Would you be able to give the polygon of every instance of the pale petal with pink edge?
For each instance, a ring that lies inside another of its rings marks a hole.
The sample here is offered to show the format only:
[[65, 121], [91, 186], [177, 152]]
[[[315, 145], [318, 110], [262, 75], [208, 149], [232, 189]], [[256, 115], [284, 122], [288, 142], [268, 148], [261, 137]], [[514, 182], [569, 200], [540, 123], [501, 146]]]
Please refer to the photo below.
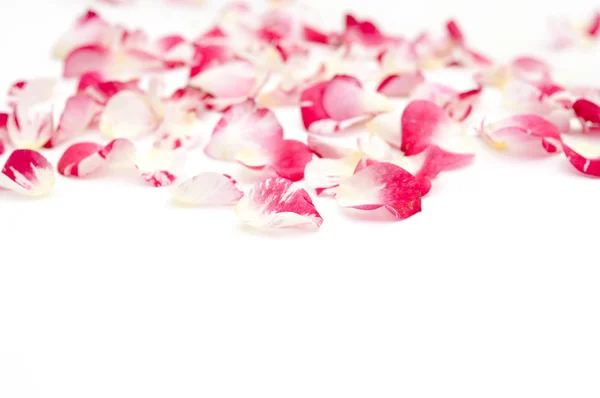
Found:
[[177, 183], [169, 187], [169, 191], [174, 198], [181, 203], [188, 205], [204, 206], [234, 205], [244, 196], [243, 192], [238, 188], [235, 180], [227, 175], [211, 172], [204, 172], [180, 183]]
[[99, 73], [109, 75], [115, 74], [113, 70], [117, 61], [112, 51], [105, 47], [97, 45], [91, 45], [77, 48], [68, 54], [63, 65], [63, 77], [68, 78], [75, 78], [90, 73]]
[[402, 141], [402, 137], [401, 124], [402, 114], [397, 112], [392, 112], [386, 113], [377, 116], [371, 120], [366, 125], [367, 129], [373, 134], [375, 134], [391, 145], [397, 148], [400, 148]]
[[390, 161], [394, 158], [395, 154], [393, 150], [387, 142], [378, 136], [374, 134], [368, 134], [360, 136], [357, 140], [358, 149], [364, 157], [380, 161]]
[[24, 195], [33, 197], [46, 195], [53, 189], [55, 182], [55, 175], [53, 167], [47, 159], [38, 152], [32, 150], [20, 149], [12, 152], [8, 159], [7, 159], [0, 175], [0, 188], [9, 190]]
[[69, 177], [77, 177], [84, 178], [103, 171], [111, 169], [129, 169], [135, 167], [136, 149], [133, 143], [126, 139], [116, 139], [104, 146], [93, 142], [82, 142], [71, 145], [62, 155], [58, 163], [58, 172], [62, 175]]
[[53, 51], [54, 58], [63, 59], [72, 51], [77, 48], [89, 45], [104, 43], [107, 33], [110, 28], [109, 24], [100, 17], [97, 13], [92, 10], [88, 10], [85, 14], [81, 15], [70, 28], [61, 35], [54, 46]]
[[136, 158], [136, 167], [139, 171], [142, 177], [146, 182], [155, 187], [162, 187], [171, 185], [181, 173], [185, 164], [186, 157], [185, 150], [166, 150], [153, 148], [148, 151], [138, 154]]
[[45, 147], [53, 147], [66, 141], [72, 139], [85, 132], [102, 110], [102, 106], [89, 96], [85, 94], [77, 94], [68, 99], [60, 118], [58, 126], [52, 137]]
[[396, 97], [400, 98], [405, 97], [409, 97], [419, 86], [425, 82], [425, 78], [421, 71], [415, 70], [417, 71], [394, 74], [386, 76], [377, 87], [376, 91], [389, 97]]
[[106, 135], [112, 138], [132, 138], [145, 135], [155, 130], [158, 126], [160, 121], [147, 97], [143, 94], [136, 92], [126, 90], [118, 93], [110, 98], [101, 116], [99, 126], [101, 131]]
[[421, 199], [422, 195], [421, 184], [411, 173], [394, 164], [383, 162], [377, 162], [362, 169], [352, 176], [342, 181], [336, 192], [336, 198], [340, 206], [362, 210], [374, 210], [384, 207], [398, 219], [406, 219], [421, 211]]
[[264, 108], [256, 108], [254, 102], [250, 100], [232, 107], [225, 112], [215, 127], [211, 138], [205, 149], [205, 153], [212, 158], [224, 160], [234, 160], [240, 152], [251, 150], [257, 152], [274, 148], [283, 140], [283, 129], [273, 112]]
[[266, 80], [266, 76], [262, 73], [249, 62], [240, 60], [241, 61], [233, 61], [212, 67], [191, 78], [189, 84], [192, 87], [197, 88], [213, 96], [217, 99], [243, 99], [254, 96]]
[[316, 155], [322, 158], [327, 158], [338, 159], [349, 155], [355, 152], [354, 148], [347, 145], [338, 139], [311, 134], [308, 134], [307, 140], [307, 144]]
[[235, 207], [236, 214], [245, 224], [258, 229], [271, 230], [284, 229], [318, 230], [324, 221], [316, 209], [308, 192], [286, 179], [277, 177], [267, 179], [253, 186], [242, 198]]
[[509, 149], [513, 152], [526, 155], [535, 154], [543, 147], [548, 152], [555, 152], [559, 150], [562, 140], [560, 131], [556, 125], [537, 115], [530, 114], [512, 116], [494, 123], [482, 124], [479, 133], [482, 139], [489, 145], [495, 149], [500, 150], [505, 150]]
[[335, 196], [336, 190], [340, 183], [344, 180], [352, 176], [361, 158], [361, 154], [357, 151], [345, 157], [336, 159], [320, 158], [316, 158], [307, 164], [304, 174], [307, 185], [314, 190], [320, 196]]

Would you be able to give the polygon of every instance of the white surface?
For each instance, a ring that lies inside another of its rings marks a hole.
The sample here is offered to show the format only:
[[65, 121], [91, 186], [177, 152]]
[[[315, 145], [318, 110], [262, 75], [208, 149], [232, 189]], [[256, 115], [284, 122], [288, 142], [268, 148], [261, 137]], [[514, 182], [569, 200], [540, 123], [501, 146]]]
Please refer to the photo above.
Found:
[[[314, 200], [325, 221], [320, 233], [289, 237], [266, 236], [243, 229], [231, 209], [185, 209], [172, 205], [167, 190], [157, 190], [117, 179], [77, 181], [60, 178], [51, 197], [33, 201], [0, 192], [0, 398], [309, 397], [579, 397], [599, 396], [600, 346], [598, 237], [600, 182], [577, 174], [561, 156], [533, 161], [512, 158], [480, 149], [476, 163], [468, 169], [442, 175], [424, 200], [422, 213], [404, 222], [369, 222], [346, 217], [333, 200]], [[419, 27], [438, 26], [449, 16], [456, 16], [475, 47], [503, 58], [534, 48], [543, 34], [544, 14], [533, 2], [513, 1], [498, 2], [425, 0], [400, 6], [388, 0], [306, 1], [321, 6], [325, 23], [334, 28], [346, 8], [377, 18], [388, 31], [414, 33]], [[61, 66], [48, 60], [52, 42], [85, 6], [84, 2], [19, 0], [2, 4], [0, 88], [17, 79], [58, 73]], [[219, 1], [197, 11], [159, 8], [160, 1], [145, 1], [135, 10], [98, 8], [108, 18], [162, 33], [178, 29], [192, 35], [206, 29]], [[556, 58], [565, 76], [572, 79], [597, 79], [598, 53]], [[291, 136], [301, 136], [299, 111], [279, 113]], [[187, 169], [190, 175], [204, 170], [225, 171], [232, 168], [193, 160]], [[572, 9], [572, 2], [552, 6]], [[47, 154], [56, 161], [61, 151]], [[581, 13], [589, 9], [580, 1]]]

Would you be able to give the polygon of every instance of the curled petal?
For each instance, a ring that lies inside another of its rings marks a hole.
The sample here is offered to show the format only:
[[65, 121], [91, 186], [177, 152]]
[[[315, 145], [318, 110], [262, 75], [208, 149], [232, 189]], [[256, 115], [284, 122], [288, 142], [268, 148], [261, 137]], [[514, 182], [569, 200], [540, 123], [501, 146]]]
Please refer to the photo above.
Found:
[[596, 177], [600, 177], [600, 148], [591, 145], [581, 144], [577, 145], [569, 143], [569, 145], [563, 141], [563, 149], [565, 154], [572, 165], [579, 171], [585, 174]]
[[159, 119], [155, 113], [149, 100], [142, 94], [135, 92], [126, 90], [120, 92], [112, 97], [108, 102], [101, 116], [99, 126], [101, 131], [109, 137], [118, 138], [131, 138], [141, 136], [149, 133], [153, 131], [158, 127]]
[[463, 122], [469, 117], [473, 110], [475, 105], [480, 99], [483, 90], [482, 86], [478, 88], [459, 93], [448, 100], [443, 106], [444, 109], [451, 118], [459, 122]]
[[391, 75], [387, 76], [378, 86], [376, 91], [389, 97], [409, 97], [413, 91], [425, 81], [425, 78], [421, 71], [415, 70], [417, 71]]
[[154, 141], [154, 148], [175, 150], [180, 148], [189, 149], [195, 148], [199, 144], [202, 139], [196, 117], [194, 113], [171, 109], [167, 114], [163, 121], [156, 131], [156, 137]]
[[235, 208], [237, 216], [248, 225], [260, 229], [291, 229], [316, 230], [322, 225], [323, 219], [317, 211], [309, 195], [305, 190], [298, 187], [292, 182], [286, 179], [277, 177], [264, 180], [252, 187], [248, 193], [239, 201]]
[[100, 172], [109, 168], [131, 168], [135, 163], [136, 149], [132, 142], [126, 139], [115, 139], [105, 146], [99, 144], [88, 142], [76, 143], [69, 147], [63, 154], [58, 163], [58, 172], [62, 175], [69, 177], [87, 177]]
[[[52, 136], [54, 130], [52, 109], [48, 109], [48, 107], [41, 107], [40, 109], [32, 108], [28, 109], [28, 114], [23, 111], [19, 112], [19, 107], [17, 107], [17, 111], [9, 116], [7, 124], [7, 129], [8, 137], [14, 147], [21, 149], [39, 149], [43, 147]], [[23, 117], [19, 119], [19, 113]]]
[[85, 94], [78, 94], [68, 99], [62, 114], [57, 128], [52, 137], [45, 147], [53, 147], [65, 141], [73, 138], [86, 131], [93, 121], [100, 113], [102, 108], [98, 103], [89, 96]]
[[358, 123], [366, 121], [378, 114], [391, 110], [391, 104], [385, 96], [377, 93], [364, 90], [359, 81], [352, 77], [340, 75], [329, 81], [316, 84], [305, 90], [301, 96], [301, 110], [304, 126], [310, 133], [323, 135], [332, 134]]
[[336, 159], [317, 158], [308, 163], [304, 172], [307, 185], [313, 189], [319, 196], [335, 196], [336, 190], [340, 183], [353, 175], [361, 158], [360, 153], [355, 152], [345, 157]]
[[586, 99], [578, 99], [573, 105], [573, 110], [579, 119], [580, 118], [582, 121], [591, 123], [593, 125], [600, 125], [600, 107], [594, 103]]
[[173, 197], [178, 201], [184, 204], [191, 205], [234, 205], [245, 195], [238, 188], [235, 180], [229, 176], [217, 173], [209, 172], [198, 174], [198, 175], [181, 183], [172, 185], [169, 190]]
[[55, 183], [55, 179], [54, 170], [52, 166], [44, 156], [35, 151], [24, 149], [13, 151], [7, 160], [0, 175], [0, 188], [10, 190], [28, 196], [41, 196], [45, 195], [51, 191]]
[[398, 219], [406, 219], [421, 211], [421, 199], [422, 195], [421, 184], [411, 173], [394, 164], [382, 162], [377, 162], [358, 171], [353, 176], [342, 181], [337, 190], [336, 198], [340, 206], [362, 210], [373, 210], [384, 207]]
[[267, 109], [257, 108], [251, 100], [232, 107], [225, 113], [215, 127], [210, 141], [205, 149], [205, 153], [212, 158], [224, 160], [234, 160], [240, 152], [250, 150], [256, 151], [272, 149], [279, 145], [283, 138], [283, 130], [274, 113]]

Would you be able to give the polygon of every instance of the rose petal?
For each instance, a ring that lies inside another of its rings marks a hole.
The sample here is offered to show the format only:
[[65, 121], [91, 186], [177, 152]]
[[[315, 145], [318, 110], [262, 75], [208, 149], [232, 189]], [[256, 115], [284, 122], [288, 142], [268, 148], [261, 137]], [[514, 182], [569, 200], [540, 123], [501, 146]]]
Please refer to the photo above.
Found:
[[109, 137], [118, 138], [129, 138], [141, 136], [150, 133], [158, 128], [159, 120], [147, 98], [142, 94], [132, 91], [126, 90], [122, 91], [110, 98], [101, 116], [99, 126], [101, 131]]
[[272, 161], [269, 165], [275, 172], [279, 176], [294, 181], [298, 181], [304, 179], [304, 172], [306, 165], [313, 159], [313, 153], [307, 145], [301, 142], [294, 140], [284, 140], [281, 144], [277, 146], [273, 152]]
[[115, 60], [110, 49], [97, 45], [89, 45], [87, 46], [79, 47], [70, 52], [65, 59], [63, 69], [63, 77], [68, 78], [78, 77], [90, 73], [95, 73], [110, 74], [110, 70], [111, 66]]
[[45, 195], [51, 191], [55, 183], [55, 179], [54, 170], [52, 166], [44, 156], [35, 151], [24, 149], [13, 151], [7, 160], [0, 175], [0, 188], [7, 189], [23, 195], [32, 196], [40, 196]]
[[133, 143], [126, 139], [115, 139], [105, 146], [99, 144], [88, 142], [76, 143], [69, 147], [63, 154], [58, 163], [58, 172], [62, 175], [69, 177], [86, 177], [109, 168], [131, 168], [135, 163], [136, 149]]
[[600, 177], [600, 148], [589, 145], [581, 144], [577, 145], [569, 143], [569, 145], [563, 141], [563, 150], [569, 161], [577, 170], [585, 174], [596, 177]]
[[402, 144], [402, 137], [401, 124], [402, 114], [395, 112], [391, 112], [389, 113], [385, 113], [377, 116], [367, 123], [366, 127], [371, 133], [375, 134], [391, 145], [396, 148], [400, 148]]
[[304, 126], [310, 133], [326, 135], [335, 133], [355, 124], [366, 121], [378, 114], [391, 110], [391, 105], [385, 96], [364, 90], [359, 81], [352, 77], [340, 75], [326, 82], [318, 83], [305, 90], [301, 96], [301, 110]]
[[532, 151], [532, 143], [534, 147], [538, 147], [540, 143], [545, 142], [544, 146], [547, 151], [554, 152], [556, 147], [562, 141], [560, 131], [556, 125], [537, 115], [530, 114], [514, 116], [504, 119], [496, 123], [490, 124], [484, 127], [480, 130], [481, 137], [491, 146], [496, 149], [504, 150], [509, 148], [523, 152], [528, 153]]
[[266, 80], [266, 76], [259, 71], [248, 61], [234, 61], [212, 67], [191, 78], [189, 83], [191, 87], [197, 88], [211, 95], [217, 100], [225, 101], [233, 103], [240, 102], [249, 97], [253, 97]]
[[255, 107], [254, 101], [250, 100], [232, 107], [225, 113], [215, 127], [210, 141], [205, 149], [205, 153], [212, 158], [223, 160], [234, 160], [240, 152], [248, 150], [258, 151], [262, 149], [271, 149], [279, 145], [283, 138], [283, 130], [274, 113], [267, 109]]
[[94, 119], [100, 114], [102, 107], [94, 100], [89, 96], [85, 94], [77, 94], [68, 99], [60, 119], [59, 124], [51, 139], [45, 146], [50, 148], [75, 137], [80, 134], [86, 131]]
[[172, 185], [169, 190], [173, 197], [180, 202], [189, 205], [206, 205], [210, 206], [219, 205], [234, 205], [244, 196], [243, 192], [239, 190], [234, 179], [227, 175], [217, 173], [207, 172], [198, 175], [179, 184]]
[[337, 159], [342, 158], [355, 152], [352, 148], [343, 145], [333, 139], [329, 139], [318, 135], [308, 134], [307, 140], [307, 144], [312, 151], [318, 156], [322, 158], [330, 158]]
[[376, 91], [389, 97], [408, 97], [420, 85], [425, 81], [425, 78], [421, 71], [417, 70], [416, 71], [399, 74], [389, 75], [381, 82]]
[[185, 161], [184, 150], [166, 150], [154, 148], [136, 157], [136, 167], [139, 171], [142, 177], [146, 182], [155, 187], [162, 187], [171, 185], [177, 178], [183, 168]]
[[578, 99], [573, 105], [573, 110], [577, 116], [579, 118], [583, 121], [596, 125], [600, 125], [600, 107], [594, 103], [586, 99]]
[[512, 73], [515, 78], [521, 80], [531, 83], [543, 83], [551, 80], [550, 68], [541, 60], [531, 57], [518, 57], [512, 61], [511, 68]]
[[342, 181], [337, 190], [336, 198], [340, 206], [362, 210], [373, 210], [384, 207], [398, 219], [406, 219], [421, 211], [421, 183], [411, 174], [400, 167], [390, 163], [378, 162], [359, 171], [351, 177]]
[[402, 142], [401, 147], [402, 151], [407, 155], [415, 155], [425, 150], [432, 144], [444, 139], [444, 137], [458, 134], [460, 129], [457, 125], [446, 113], [441, 107], [429, 101], [417, 100], [408, 104], [403, 113], [401, 121]]
[[304, 172], [307, 185], [316, 191], [317, 195], [324, 196], [335, 196], [336, 190], [340, 183], [344, 180], [352, 176], [361, 158], [361, 153], [355, 152], [345, 157], [336, 159], [316, 158], [311, 161], [307, 164]]
[[308, 193], [290, 181], [283, 178], [278, 177], [264, 180], [252, 187], [248, 193], [239, 201], [235, 208], [237, 216], [248, 225], [260, 229], [292, 229], [317, 230], [324, 221], [317, 211]]
[[54, 54], [55, 58], [62, 59], [66, 57], [72, 51], [77, 48], [101, 43], [104, 41], [107, 31], [110, 27], [96, 12], [89, 10], [77, 19], [71, 28], [61, 35], [54, 47]]

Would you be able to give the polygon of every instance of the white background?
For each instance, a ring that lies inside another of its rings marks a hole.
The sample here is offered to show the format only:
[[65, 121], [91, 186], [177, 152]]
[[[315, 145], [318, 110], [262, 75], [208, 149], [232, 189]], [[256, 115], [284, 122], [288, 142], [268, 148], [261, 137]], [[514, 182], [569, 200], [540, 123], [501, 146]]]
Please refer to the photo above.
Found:
[[[597, 228], [600, 221], [600, 181], [577, 174], [561, 155], [545, 159], [527, 160], [490, 152], [481, 146], [473, 167], [440, 176], [423, 204], [423, 212], [404, 222], [365, 221], [346, 216], [331, 199], [314, 200], [325, 221], [320, 233], [296, 236], [268, 236], [243, 229], [231, 209], [184, 209], [173, 205], [167, 192], [116, 178], [80, 182], [59, 178], [52, 196], [34, 201], [0, 192], [0, 398], [259, 397], [263, 398], [408, 397], [598, 397], [600, 393], [600, 266]], [[593, 9], [583, 1], [538, 3], [523, 1], [474, 1], [306, 0], [319, 8], [327, 27], [341, 25], [341, 12], [350, 9], [374, 18], [388, 31], [413, 35], [419, 28], [438, 27], [450, 16], [457, 17], [473, 46], [500, 59], [538, 49], [544, 38], [545, 14], [571, 9], [577, 16]], [[60, 64], [49, 60], [52, 42], [86, 7], [85, 1], [18, 0], [2, 2], [0, 90], [16, 80], [60, 73]], [[145, 28], [153, 34], [181, 31], [192, 37], [207, 28], [220, 0], [198, 9], [161, 8], [162, 2], [141, 0], [135, 9], [98, 8], [107, 19]], [[597, 83], [600, 59], [596, 53], [560, 55], [552, 59], [558, 72], [567, 82]], [[302, 136], [298, 110], [278, 113], [290, 136]], [[231, 171], [230, 167], [194, 160], [186, 171]], [[56, 161], [64, 148], [44, 154]]]

